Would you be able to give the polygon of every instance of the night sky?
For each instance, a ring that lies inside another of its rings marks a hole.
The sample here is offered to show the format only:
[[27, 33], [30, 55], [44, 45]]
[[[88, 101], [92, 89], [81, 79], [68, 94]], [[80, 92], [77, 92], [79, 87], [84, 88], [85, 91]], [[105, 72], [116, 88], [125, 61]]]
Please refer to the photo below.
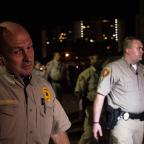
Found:
[[135, 16], [139, 14], [139, 0], [92, 0], [94, 1], [88, 0], [66, 0], [68, 1], [58, 0], [38, 1], [39, 0], [33, 1], [28, 1], [24, 0], [23, 2], [22, 0], [14, 3], [14, 1], [8, 1], [4, 6], [4, 2], [0, 7], [0, 21], [6, 20], [10, 20], [18, 22], [22, 24], [28, 29], [36, 43], [39, 38], [40, 34], [41, 33], [39, 33], [41, 29], [52, 29], [60, 25], [65, 25], [72, 24], [73, 21], [84, 20], [95, 20], [101, 17], [114, 18], [121, 18], [125, 20], [127, 32], [132, 35], [134, 32], [134, 27], [135, 21], [134, 23]]
[[73, 21], [84, 20], [96, 20], [103, 17], [104, 18], [120, 18], [124, 20], [125, 21], [127, 33], [130, 35], [134, 35], [135, 22], [134, 20], [137, 14], [138, 16], [140, 12], [139, 7], [139, 0], [66, 0], [52, 0], [42, 1], [44, 0], [37, 1], [39, 0], [32, 1], [22, 0], [14, 2], [9, 0], [7, 3], [7, 1], [3, 1], [0, 6], [0, 22], [6, 20], [11, 20], [19, 23], [23, 25], [27, 28], [31, 35], [34, 43], [35, 53], [39, 55], [39, 49], [41, 49], [41, 33], [41, 29], [50, 29], [50, 30], [56, 27], [56, 26], [73, 24], [72, 23]]
[[60, 25], [65, 25], [71, 23], [72, 21], [81, 20], [81, 19], [86, 20], [94, 20], [98, 18], [99, 17], [118, 17], [126, 19], [130, 19], [136, 15], [139, 14], [139, 0], [82, 0], [69, 0], [65, 1], [61, 0], [54, 0], [42, 1], [42, 0], [39, 2], [38, 0], [34, 1], [22, 1], [22, 0], [14, 3], [14, 1], [1, 5], [0, 10], [0, 21], [7, 20], [13, 20], [21, 23], [26, 25], [27, 27], [32, 26], [33, 28], [46, 27]]

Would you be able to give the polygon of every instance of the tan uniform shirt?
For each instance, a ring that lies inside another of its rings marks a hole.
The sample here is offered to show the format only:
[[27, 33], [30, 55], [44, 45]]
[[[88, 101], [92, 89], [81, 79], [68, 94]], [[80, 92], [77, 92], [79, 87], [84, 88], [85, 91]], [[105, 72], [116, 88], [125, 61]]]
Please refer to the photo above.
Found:
[[103, 70], [101, 74], [99, 84], [97, 90], [97, 92], [105, 96], [107, 95], [108, 97], [108, 102], [113, 108], [117, 108], [119, 107], [123, 110], [129, 112], [135, 113], [139, 113], [144, 111], [144, 67], [142, 64], [138, 64], [137, 71], [138, 72], [134, 72], [126, 62], [123, 57], [120, 59], [107, 65]]
[[61, 81], [65, 78], [63, 77], [66, 77], [66, 70], [64, 64], [55, 60], [51, 60], [51, 61], [47, 63], [47, 76], [51, 78], [51, 80], [57, 81]]
[[[23, 82], [22, 82], [11, 75], [2, 75], [0, 78], [0, 144], [48, 144], [50, 137], [50, 135], [56, 133], [60, 132], [65, 131], [69, 128], [71, 124], [67, 116], [59, 102], [55, 99], [55, 95], [49, 83], [43, 79], [37, 76], [33, 75], [31, 79], [30, 83], [25, 89]], [[26, 96], [27, 98], [27, 105], [26, 102]]]

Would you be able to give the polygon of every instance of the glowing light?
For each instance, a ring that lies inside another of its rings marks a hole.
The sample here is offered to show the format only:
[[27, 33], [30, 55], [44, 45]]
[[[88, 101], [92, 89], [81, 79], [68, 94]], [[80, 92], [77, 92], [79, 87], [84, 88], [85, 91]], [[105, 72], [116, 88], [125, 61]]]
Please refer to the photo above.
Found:
[[48, 41], [46, 41], [46, 43], [48, 46], [50, 42]]
[[77, 70], [79, 67], [77, 64], [76, 66]]
[[79, 59], [78, 55], [77, 57], [76, 55], [75, 59]]
[[83, 21], [80, 22], [81, 28], [81, 38], [85, 37], [84, 36], [83, 28], [84, 29]]
[[111, 49], [111, 47], [109, 46], [107, 46], [107, 50]]
[[118, 19], [115, 19], [115, 40], [118, 41]]
[[90, 42], [93, 43], [95, 41], [92, 39], [90, 39]]
[[69, 53], [65, 53], [65, 57], [69, 57], [71, 55]]

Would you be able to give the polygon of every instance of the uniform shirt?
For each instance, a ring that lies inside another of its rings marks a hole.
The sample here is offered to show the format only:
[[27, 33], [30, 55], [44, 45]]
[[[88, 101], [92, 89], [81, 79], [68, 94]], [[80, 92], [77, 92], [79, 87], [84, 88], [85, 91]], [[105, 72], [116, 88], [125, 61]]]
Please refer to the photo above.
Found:
[[95, 97], [96, 93], [96, 90], [98, 82], [98, 73], [94, 66], [91, 66], [89, 67], [79, 74], [76, 84], [75, 88], [75, 92], [78, 92], [82, 94], [86, 93], [87, 98], [91, 101], [93, 101]]
[[[32, 75], [30, 82], [25, 89], [24, 83], [19, 79], [12, 75], [7, 74], [0, 76], [0, 144], [49, 144], [50, 135], [65, 131], [69, 128], [71, 124], [67, 116], [59, 102], [55, 98], [54, 92], [49, 83], [40, 77]], [[27, 98], [27, 103], [26, 101]]]
[[107, 95], [108, 97], [108, 103], [114, 108], [120, 108], [125, 111], [135, 113], [139, 113], [144, 111], [144, 67], [143, 65], [139, 63], [137, 66], [137, 72], [136, 72], [130, 68], [132, 67], [123, 59], [125, 58], [122, 58], [118, 60], [107, 65], [102, 71], [99, 82], [97, 90], [97, 93], [99, 93], [105, 96]]
[[47, 74], [49, 78], [50, 76], [50, 79], [56, 81], [63, 80], [64, 78], [65, 76], [66, 78], [66, 73], [65, 69], [66, 71], [64, 64], [55, 60], [53, 60], [47, 63]]
[[42, 77], [46, 79], [47, 79], [46, 70], [44, 69], [42, 70], [34, 68], [33, 71], [34, 74]]

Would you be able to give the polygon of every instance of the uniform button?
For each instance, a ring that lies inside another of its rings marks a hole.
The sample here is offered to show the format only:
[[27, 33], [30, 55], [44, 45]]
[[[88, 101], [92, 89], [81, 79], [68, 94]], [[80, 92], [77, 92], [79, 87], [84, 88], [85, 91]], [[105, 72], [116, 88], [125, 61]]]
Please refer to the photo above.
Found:
[[32, 112], [32, 109], [30, 109], [30, 112]]
[[33, 133], [32, 129], [31, 131], [30, 129], [29, 133]]

